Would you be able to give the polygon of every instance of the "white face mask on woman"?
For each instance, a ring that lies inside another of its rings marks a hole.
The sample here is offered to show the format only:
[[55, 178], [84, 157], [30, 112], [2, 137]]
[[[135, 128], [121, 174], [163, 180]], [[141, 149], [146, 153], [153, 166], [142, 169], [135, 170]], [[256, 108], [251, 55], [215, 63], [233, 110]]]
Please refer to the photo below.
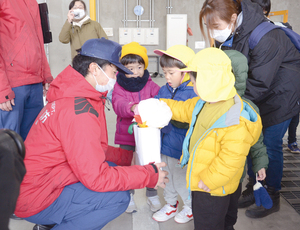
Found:
[[83, 9], [74, 9], [73, 12], [75, 20], [76, 19], [80, 19], [84, 17], [85, 15], [85, 10]]
[[104, 74], [108, 79], [108, 83], [105, 85], [99, 85], [97, 81], [95, 76], [93, 75], [94, 78], [96, 82], [96, 90], [100, 92], [104, 92], [107, 91], [109, 92], [113, 89], [116, 82], [116, 80], [109, 77], [107, 75], [101, 67], [97, 64], [97, 65], [99, 68]]
[[229, 24], [226, 29], [220, 30], [212, 30], [211, 33], [211, 37], [217, 41], [221, 43], [225, 42], [230, 35], [231, 35], [232, 31], [232, 29], [228, 27], [232, 24]]

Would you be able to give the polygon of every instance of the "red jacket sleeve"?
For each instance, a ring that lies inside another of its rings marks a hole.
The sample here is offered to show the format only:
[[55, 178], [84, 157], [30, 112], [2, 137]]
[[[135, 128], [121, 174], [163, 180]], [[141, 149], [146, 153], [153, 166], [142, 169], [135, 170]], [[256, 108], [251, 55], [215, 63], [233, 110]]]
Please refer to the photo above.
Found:
[[106, 161], [110, 161], [118, 165], [123, 166], [130, 166], [133, 156], [133, 151], [126, 150], [121, 148], [117, 148], [112, 146], [108, 146], [108, 148], [106, 152]]
[[0, 88], [0, 103], [3, 103], [16, 97], [10, 85], [6, 74], [6, 70], [5, 63], [1, 55], [0, 56], [0, 83], [1, 81]]
[[[66, 115], [60, 125], [62, 127], [60, 136], [62, 145], [69, 165], [77, 178], [88, 188], [94, 191], [102, 192], [113, 191], [120, 191], [132, 189], [139, 189], [145, 187], [155, 187], [158, 179], [158, 173], [155, 173], [154, 169], [151, 165], [143, 166], [122, 166], [110, 167], [106, 161], [111, 158], [106, 158], [106, 155], [101, 145], [101, 130], [100, 126], [106, 124], [101, 124], [96, 116], [90, 112], [77, 115]], [[116, 156], [122, 154], [116, 150], [109, 147], [107, 153], [111, 156]], [[127, 160], [128, 162], [131, 156]]]

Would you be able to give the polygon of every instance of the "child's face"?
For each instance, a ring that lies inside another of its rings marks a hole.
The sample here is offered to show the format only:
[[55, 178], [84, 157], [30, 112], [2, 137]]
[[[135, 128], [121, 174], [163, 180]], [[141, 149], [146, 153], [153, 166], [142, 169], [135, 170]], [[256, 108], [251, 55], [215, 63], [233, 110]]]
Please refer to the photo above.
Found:
[[192, 75], [190, 78], [193, 85], [193, 89], [195, 93], [199, 96], [196, 86], [196, 81], [194, 77]]
[[162, 67], [167, 83], [173, 88], [177, 88], [181, 83], [184, 76], [184, 73], [179, 71], [180, 69], [177, 67], [164, 67], [163, 69]]
[[145, 68], [144, 64], [136, 62], [134, 63], [133, 63], [125, 65], [126, 68], [133, 72], [133, 74], [126, 74], [125, 76], [128, 78], [132, 78], [143, 77], [144, 73], [144, 66]]

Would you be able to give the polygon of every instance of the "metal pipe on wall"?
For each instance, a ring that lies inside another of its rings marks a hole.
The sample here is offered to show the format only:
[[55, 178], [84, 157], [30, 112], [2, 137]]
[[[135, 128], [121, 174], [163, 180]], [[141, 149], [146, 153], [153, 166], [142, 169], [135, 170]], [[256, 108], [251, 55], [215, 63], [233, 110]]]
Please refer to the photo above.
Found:
[[127, 0], [126, 1], [126, 12], [125, 16], [126, 14], [125, 23], [125, 27], [127, 27], [128, 13], [127, 15], [128, 4]]
[[151, 29], [152, 27], [152, 0], [149, 0], [149, 7], [150, 11], [149, 15], [150, 17], [150, 22], [149, 25]]
[[166, 7], [167, 9], [167, 14], [171, 14], [171, 9], [173, 8], [172, 5], [171, 0], [168, 0], [168, 6]]
[[151, 16], [152, 20], [152, 27], [154, 27], [154, 21], [155, 23], [154, 16], [154, 8], [155, 10], [154, 6], [155, 0], [152, 0], [152, 18]]
[[100, 23], [100, 0], [99, 0], [95, 3], [97, 3], [97, 8], [96, 6], [97, 11], [96, 16], [97, 21]]
[[126, 0], [124, 0], [124, 13], [123, 24], [124, 29], [125, 27], [126, 13]]

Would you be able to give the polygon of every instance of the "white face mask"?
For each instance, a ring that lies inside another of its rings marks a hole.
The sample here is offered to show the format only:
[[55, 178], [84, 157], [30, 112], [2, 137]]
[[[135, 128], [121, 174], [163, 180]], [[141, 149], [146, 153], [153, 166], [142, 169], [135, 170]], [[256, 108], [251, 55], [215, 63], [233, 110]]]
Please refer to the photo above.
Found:
[[82, 9], [74, 9], [73, 12], [75, 20], [76, 19], [80, 19], [84, 17], [85, 15], [85, 11]]
[[99, 85], [97, 81], [95, 76], [93, 75], [94, 78], [96, 82], [96, 90], [100, 92], [104, 92], [106, 91], [110, 92], [113, 89], [116, 82], [116, 80], [109, 77], [107, 75], [99, 65], [97, 63], [97, 65], [99, 68], [104, 74], [108, 79], [109, 80], [107, 84], [105, 85]]
[[217, 41], [222, 43], [226, 41], [229, 36], [230, 36], [232, 32], [231, 28], [229, 28], [230, 24], [223, 30], [213, 30], [209, 33], [211, 33], [211, 37]]

